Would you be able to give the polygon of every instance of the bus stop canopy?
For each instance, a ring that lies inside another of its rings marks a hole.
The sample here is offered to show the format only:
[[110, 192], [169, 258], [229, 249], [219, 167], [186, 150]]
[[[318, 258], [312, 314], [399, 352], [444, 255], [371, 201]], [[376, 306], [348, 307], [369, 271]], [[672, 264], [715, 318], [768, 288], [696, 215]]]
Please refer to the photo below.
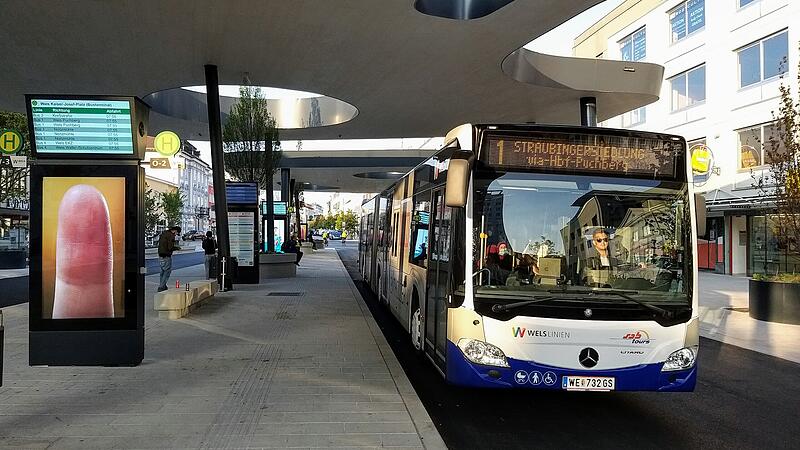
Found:
[[[653, 64], [555, 57], [528, 51], [520, 47], [600, 1], [596, 0], [516, 0], [479, 19], [459, 20], [427, 15], [415, 9], [413, 0], [173, 0], [32, 2], [25, 0], [8, 0], [3, 3], [3, 73], [0, 77], [0, 109], [24, 111], [24, 93], [134, 95], [147, 99], [152, 94], [185, 86], [204, 85], [204, 64], [218, 65], [220, 84], [238, 85], [246, 76], [252, 84], [314, 92], [346, 102], [358, 111], [353, 119], [338, 125], [286, 129], [281, 132], [282, 139], [339, 139], [442, 136], [453, 127], [466, 122], [524, 122], [578, 124], [580, 97], [596, 96], [600, 121], [657, 100], [664, 69]], [[151, 115], [150, 134], [167, 128], [188, 139], [208, 140], [205, 103], [195, 97], [157, 105]]]

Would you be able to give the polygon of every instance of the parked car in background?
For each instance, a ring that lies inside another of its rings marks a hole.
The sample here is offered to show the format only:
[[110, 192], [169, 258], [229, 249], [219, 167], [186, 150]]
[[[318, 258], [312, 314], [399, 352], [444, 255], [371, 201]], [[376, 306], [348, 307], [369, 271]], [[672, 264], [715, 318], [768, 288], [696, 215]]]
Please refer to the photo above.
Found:
[[337, 240], [341, 239], [342, 232], [338, 230], [330, 230], [329, 233], [329, 239], [332, 239]]
[[202, 240], [205, 236], [205, 232], [194, 230], [192, 230], [188, 232], [183, 234], [182, 237], [183, 241], [191, 240], [193, 241], [198, 239]]

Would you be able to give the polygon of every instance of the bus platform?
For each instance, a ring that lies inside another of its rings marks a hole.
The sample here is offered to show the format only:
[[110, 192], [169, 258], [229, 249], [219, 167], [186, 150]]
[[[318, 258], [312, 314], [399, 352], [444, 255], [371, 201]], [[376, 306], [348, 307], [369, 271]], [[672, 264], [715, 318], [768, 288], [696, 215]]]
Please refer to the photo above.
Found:
[[[306, 253], [294, 278], [263, 280], [259, 285], [236, 285], [235, 290], [217, 294], [211, 301], [181, 320], [160, 319], [152, 304], [159, 275], [146, 276], [145, 358], [138, 367], [29, 367], [28, 362], [28, 304], [4, 308], [5, 326], [4, 384], [0, 389], [0, 448], [79, 448], [83, 449], [150, 448], [447, 448], [367, 308], [334, 249]], [[202, 278], [203, 265], [174, 270], [169, 283], [184, 282]]]

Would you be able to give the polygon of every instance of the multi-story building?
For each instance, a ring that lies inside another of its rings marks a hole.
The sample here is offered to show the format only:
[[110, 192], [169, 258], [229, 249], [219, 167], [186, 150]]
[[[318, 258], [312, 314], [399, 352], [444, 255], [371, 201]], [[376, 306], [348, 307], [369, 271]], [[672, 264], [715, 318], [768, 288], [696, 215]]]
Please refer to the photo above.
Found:
[[184, 168], [178, 171], [178, 184], [180, 191], [184, 196], [184, 201], [180, 227], [185, 231], [195, 230], [206, 231], [210, 228], [209, 221], [209, 195], [210, 191], [209, 186], [213, 185], [212, 180], [212, 171], [210, 166], [200, 158], [200, 151], [190, 143], [183, 142], [181, 152], [177, 155], [185, 160]]
[[766, 175], [768, 159], [765, 151], [773, 130], [774, 114], [779, 106], [779, 87], [784, 83], [797, 93], [798, 42], [800, 38], [800, 0], [627, 0], [576, 38], [573, 49], [575, 56], [651, 62], [665, 66], [665, 77], [659, 101], [603, 122], [601, 126], [668, 132], [684, 136], [692, 149], [705, 144], [714, 158], [709, 174], [694, 176], [695, 187], [706, 196], [708, 207], [708, 233], [699, 241], [699, 267], [729, 274], [748, 274], [767, 271], [800, 269], [800, 258], [793, 246], [780, 244], [774, 235], [769, 202], [754, 185], [754, 181]]

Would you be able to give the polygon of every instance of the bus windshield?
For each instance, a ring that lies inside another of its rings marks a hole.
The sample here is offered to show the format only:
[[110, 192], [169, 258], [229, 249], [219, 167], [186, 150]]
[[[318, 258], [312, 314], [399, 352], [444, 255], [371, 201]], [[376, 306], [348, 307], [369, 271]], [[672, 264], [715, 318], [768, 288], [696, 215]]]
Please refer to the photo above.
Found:
[[651, 303], [690, 304], [692, 275], [690, 216], [686, 183], [642, 179], [512, 172], [475, 174], [473, 242], [476, 293], [491, 291], [497, 294], [521, 294], [525, 291], [563, 292], [577, 295], [602, 292], [618, 293]]

